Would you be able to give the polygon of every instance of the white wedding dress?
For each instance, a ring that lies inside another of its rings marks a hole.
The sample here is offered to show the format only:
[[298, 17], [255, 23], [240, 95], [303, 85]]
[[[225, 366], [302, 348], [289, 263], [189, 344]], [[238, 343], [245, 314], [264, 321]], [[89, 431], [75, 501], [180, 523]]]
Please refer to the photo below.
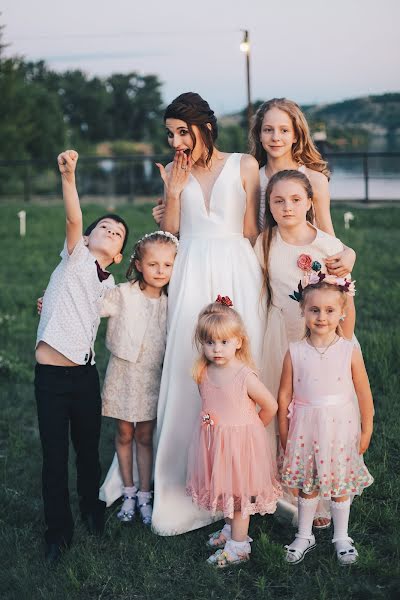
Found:
[[187, 454], [195, 425], [201, 411], [201, 402], [197, 386], [191, 377], [191, 369], [197, 354], [193, 341], [193, 335], [199, 313], [204, 306], [215, 300], [218, 294], [230, 296], [234, 307], [242, 316], [250, 339], [254, 360], [260, 366], [265, 324], [265, 315], [260, 298], [262, 279], [261, 269], [250, 242], [243, 235], [243, 224], [246, 207], [246, 194], [243, 188], [240, 173], [241, 154], [230, 154], [212, 188], [208, 211], [200, 184], [192, 173], [181, 195], [180, 244], [169, 288], [168, 307], [168, 334], [158, 408], [157, 423], [157, 449], [154, 474], [155, 490], [153, 520], [153, 530], [160, 535], [176, 535], [207, 525], [213, 520], [209, 513], [196, 507], [185, 493]]

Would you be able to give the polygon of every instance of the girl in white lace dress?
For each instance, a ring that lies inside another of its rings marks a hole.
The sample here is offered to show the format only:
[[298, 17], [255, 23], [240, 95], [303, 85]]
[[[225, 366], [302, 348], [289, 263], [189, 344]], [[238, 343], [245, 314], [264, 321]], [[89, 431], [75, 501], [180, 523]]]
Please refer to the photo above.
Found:
[[[102, 414], [117, 419], [116, 455], [99, 495], [109, 505], [123, 494], [124, 500], [117, 517], [121, 522], [131, 522], [134, 518], [136, 502], [140, 511], [143, 524], [151, 525], [152, 506], [151, 479], [153, 459], [153, 433], [157, 412], [157, 406], [166, 340], [167, 289], [178, 245], [177, 239], [169, 233], [159, 231], [144, 236], [136, 244], [127, 273], [128, 282], [114, 288], [104, 295], [101, 314], [109, 317], [106, 344], [111, 353], [105, 378], [102, 396], [103, 404]], [[133, 479], [133, 449], [135, 441], [140, 490], [135, 487]]]

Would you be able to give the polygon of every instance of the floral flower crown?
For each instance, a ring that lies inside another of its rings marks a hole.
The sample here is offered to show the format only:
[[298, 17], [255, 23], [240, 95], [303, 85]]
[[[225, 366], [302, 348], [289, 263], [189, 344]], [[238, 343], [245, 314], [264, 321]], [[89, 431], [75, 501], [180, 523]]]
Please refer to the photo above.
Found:
[[304, 271], [304, 277], [299, 282], [297, 292], [296, 290], [288, 296], [299, 303], [302, 298], [304, 289], [308, 286], [317, 284], [323, 281], [328, 284], [337, 286], [342, 291], [346, 293], [350, 296], [354, 296], [356, 291], [355, 286], [355, 280], [352, 280], [327, 274], [321, 272], [322, 265], [317, 261], [312, 260], [311, 256], [302, 253], [297, 260], [297, 266]]
[[146, 234], [136, 242], [133, 253], [130, 258], [132, 260], [136, 258], [136, 248], [138, 248], [140, 244], [148, 239], [153, 237], [157, 235], [162, 236], [171, 240], [175, 245], [178, 250], [179, 245], [179, 241], [177, 237], [171, 233], [166, 231], [159, 230], [157, 231]]

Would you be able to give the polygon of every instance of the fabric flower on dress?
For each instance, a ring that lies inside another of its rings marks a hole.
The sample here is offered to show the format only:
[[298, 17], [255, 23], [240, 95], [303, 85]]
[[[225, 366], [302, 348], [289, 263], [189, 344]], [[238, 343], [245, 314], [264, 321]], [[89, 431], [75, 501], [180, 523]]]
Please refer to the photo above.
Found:
[[312, 270], [317, 272], [321, 270], [322, 266], [320, 262], [314, 260], [311, 266]]
[[297, 265], [301, 270], [306, 271], [310, 271], [312, 267], [313, 261], [312, 257], [310, 255], [306, 254], [300, 254], [297, 261]]
[[207, 436], [207, 445], [208, 449], [210, 449], [211, 443], [211, 427], [215, 425], [214, 421], [209, 413], [202, 412], [201, 414], [202, 424], [206, 428]]
[[214, 421], [209, 413], [201, 413], [201, 416], [203, 425], [209, 425], [211, 426], [215, 424]]

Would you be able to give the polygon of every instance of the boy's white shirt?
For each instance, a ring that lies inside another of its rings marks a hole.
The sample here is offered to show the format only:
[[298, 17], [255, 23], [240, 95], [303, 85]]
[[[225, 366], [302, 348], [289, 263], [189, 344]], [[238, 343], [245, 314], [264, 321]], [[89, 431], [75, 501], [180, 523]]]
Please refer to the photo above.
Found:
[[[113, 355], [121, 359], [134, 363], [138, 360], [139, 355], [147, 326], [152, 314], [152, 308], [151, 303], [141, 290], [138, 282], [126, 282], [115, 287], [105, 293], [102, 299], [100, 313], [102, 317], [109, 317], [106, 338], [106, 346]], [[160, 322], [166, 324], [167, 296], [163, 293], [160, 298], [160, 311], [158, 315]]]
[[94, 365], [94, 345], [100, 320], [100, 302], [106, 290], [115, 286], [115, 282], [112, 274], [101, 283], [98, 277], [96, 262], [96, 257], [92, 255], [81, 237], [70, 255], [68, 251], [66, 241], [60, 255], [62, 260], [53, 271], [43, 299], [43, 305], [37, 334], [36, 345], [43, 341], [78, 365], [86, 365], [91, 355], [90, 363]]

